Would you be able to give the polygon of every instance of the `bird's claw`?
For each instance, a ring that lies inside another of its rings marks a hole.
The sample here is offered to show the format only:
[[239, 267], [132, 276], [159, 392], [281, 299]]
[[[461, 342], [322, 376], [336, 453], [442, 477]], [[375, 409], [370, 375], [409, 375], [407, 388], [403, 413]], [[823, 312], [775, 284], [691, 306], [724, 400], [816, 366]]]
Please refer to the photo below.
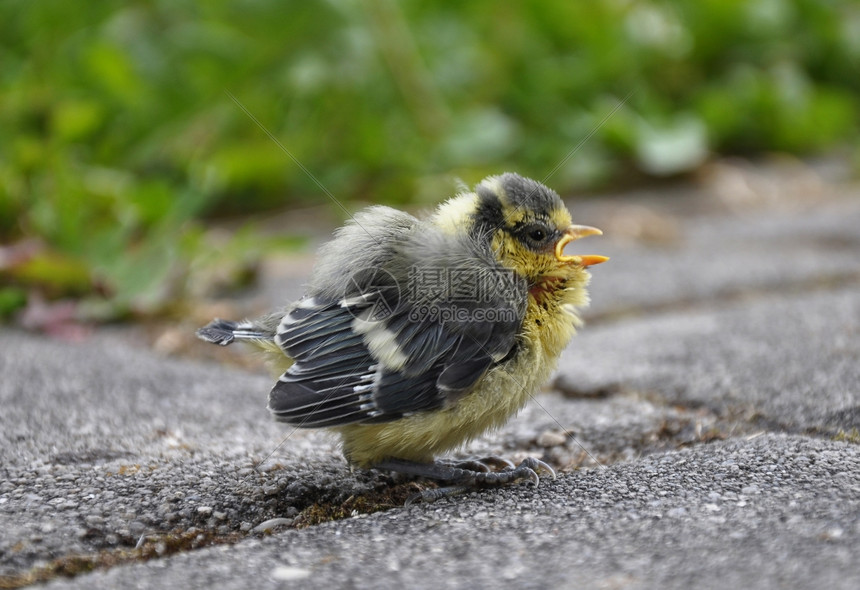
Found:
[[528, 457], [519, 465], [521, 466], [525, 464], [537, 473], [543, 473], [551, 476], [554, 481], [557, 477], [557, 473], [550, 465], [538, 459], [532, 457]]

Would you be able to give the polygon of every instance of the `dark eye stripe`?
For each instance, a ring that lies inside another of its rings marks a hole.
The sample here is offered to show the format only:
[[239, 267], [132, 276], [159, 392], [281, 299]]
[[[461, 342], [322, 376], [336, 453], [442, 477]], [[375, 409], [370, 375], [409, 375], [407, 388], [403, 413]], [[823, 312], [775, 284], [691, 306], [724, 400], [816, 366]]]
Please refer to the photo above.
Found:
[[[546, 222], [537, 221], [535, 222], [521, 223], [514, 227], [509, 229], [509, 232], [519, 241], [528, 248], [534, 251], [545, 251], [549, 245], [555, 241], [560, 234], [558, 231]], [[538, 238], [532, 234], [541, 232], [543, 236]]]

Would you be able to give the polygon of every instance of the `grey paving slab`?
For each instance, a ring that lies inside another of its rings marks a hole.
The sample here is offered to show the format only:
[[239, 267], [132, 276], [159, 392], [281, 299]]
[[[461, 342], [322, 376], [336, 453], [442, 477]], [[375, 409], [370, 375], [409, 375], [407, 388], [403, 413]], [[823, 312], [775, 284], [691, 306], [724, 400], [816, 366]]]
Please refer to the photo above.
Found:
[[48, 588], [157, 587], [279, 588], [293, 586], [305, 588], [477, 588], [815, 588], [852, 589], [860, 585], [860, 564], [855, 557], [860, 536], [860, 446], [781, 435], [766, 435], [750, 440], [735, 440], [615, 466], [566, 475], [533, 491], [508, 490], [348, 519], [303, 530], [287, 531], [235, 545], [210, 548], [161, 560], [158, 564], [132, 565], [51, 583]]
[[563, 354], [557, 386], [573, 394], [597, 391], [635, 391], [660, 396], [666, 403], [709, 407], [721, 414], [753, 412], [763, 425], [792, 430], [814, 429], [831, 430], [860, 428], [860, 284], [829, 291], [787, 295], [773, 294], [712, 309], [655, 314], [587, 328]]
[[[47, 340], [20, 332], [5, 331], [0, 338], [0, 477], [0, 575], [17, 572], [64, 555], [90, 553], [106, 548], [133, 547], [141, 535], [200, 525], [225, 532], [247, 529], [278, 511], [270, 502], [260, 501], [301, 462], [289, 460], [300, 457], [318, 468], [311, 485], [325, 485], [332, 472], [349, 482], [334, 442], [319, 433], [295, 432], [275, 457], [292, 466], [271, 476], [253, 468], [277, 447], [288, 431], [268, 418], [264, 405], [271, 379], [212, 366], [172, 361], [106, 336], [79, 345]], [[300, 486], [282, 495], [280, 509], [305, 488]]]

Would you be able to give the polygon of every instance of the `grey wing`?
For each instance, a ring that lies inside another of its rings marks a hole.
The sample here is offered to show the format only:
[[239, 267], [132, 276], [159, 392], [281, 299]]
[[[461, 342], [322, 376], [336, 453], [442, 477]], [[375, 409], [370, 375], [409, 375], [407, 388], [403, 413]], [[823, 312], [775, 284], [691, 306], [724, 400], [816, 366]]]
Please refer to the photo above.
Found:
[[[445, 393], [436, 386], [437, 377], [445, 368], [441, 359], [422, 372], [410, 373], [389, 367], [375, 357], [365, 342], [365, 335], [353, 329], [356, 316], [366, 312], [373, 307], [342, 305], [338, 302], [310, 298], [284, 317], [274, 340], [296, 361], [280, 378], [269, 394], [269, 408], [279, 420], [309, 428], [331, 426], [360, 422], [369, 423], [390, 421], [409, 413], [441, 407], [444, 403]], [[442, 348], [448, 343], [438, 342]]]
[[514, 330], [488, 330], [484, 333], [469, 333], [453, 330], [437, 321], [400, 321], [409, 317], [409, 310], [402, 306], [389, 322], [379, 321], [379, 329], [394, 335], [388, 345], [396, 348], [408, 360], [395, 367], [385, 363], [366, 343], [367, 330], [358, 331], [353, 327], [357, 323], [367, 325], [369, 319], [361, 319], [372, 307], [349, 307], [337, 302], [309, 299], [285, 316], [274, 339], [295, 362], [278, 380], [269, 395], [269, 408], [279, 420], [305, 427], [326, 427], [357, 422], [368, 423], [391, 421], [411, 413], [443, 407], [469, 389], [494, 364], [512, 348]]
[[[317, 427], [390, 421], [415, 412], [440, 408], [468, 392], [490, 367], [499, 362], [514, 349], [527, 298], [527, 285], [497, 268], [488, 251], [475, 251], [475, 243], [430, 242], [428, 251], [399, 251], [396, 265], [388, 264], [379, 272], [356, 272], [350, 281], [342, 282], [343, 297], [335, 299], [325, 294], [305, 299], [282, 318], [274, 340], [296, 363], [282, 375], [269, 395], [269, 409], [282, 421], [306, 427]], [[413, 293], [409, 287], [409, 278], [444, 267], [458, 270], [458, 279], [440, 289], [420, 289]], [[502, 276], [507, 283], [490, 285], [489, 293], [462, 293], [462, 288], [497, 280]], [[444, 255], [453, 249], [456, 258]]]

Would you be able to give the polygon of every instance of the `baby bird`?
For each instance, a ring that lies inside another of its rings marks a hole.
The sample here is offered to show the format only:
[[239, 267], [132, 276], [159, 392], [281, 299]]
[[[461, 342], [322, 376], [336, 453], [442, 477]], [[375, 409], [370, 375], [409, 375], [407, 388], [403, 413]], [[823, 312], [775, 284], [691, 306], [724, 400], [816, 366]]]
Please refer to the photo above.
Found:
[[282, 310], [254, 321], [229, 322], [217, 319], [197, 332], [201, 339], [224, 346], [241, 339], [258, 345], [282, 361], [284, 371], [268, 396], [268, 408], [278, 420], [303, 428], [327, 427], [339, 433], [345, 458], [352, 466], [390, 470], [437, 480], [445, 486], [420, 493], [417, 498], [428, 501], [485, 484], [505, 484], [527, 478], [537, 484], [540, 470], [556, 476], [547, 464], [530, 457], [517, 466], [498, 458], [457, 463], [435, 462], [434, 457], [504, 424], [551, 374], [559, 356], [580, 323], [576, 309], [587, 304], [588, 267], [608, 260], [604, 256], [564, 254], [567, 243], [602, 231], [574, 223], [558, 194], [540, 183], [510, 172], [482, 180], [474, 190], [444, 201], [426, 221], [385, 206], [373, 206], [355, 215], [321, 250], [305, 296]]

